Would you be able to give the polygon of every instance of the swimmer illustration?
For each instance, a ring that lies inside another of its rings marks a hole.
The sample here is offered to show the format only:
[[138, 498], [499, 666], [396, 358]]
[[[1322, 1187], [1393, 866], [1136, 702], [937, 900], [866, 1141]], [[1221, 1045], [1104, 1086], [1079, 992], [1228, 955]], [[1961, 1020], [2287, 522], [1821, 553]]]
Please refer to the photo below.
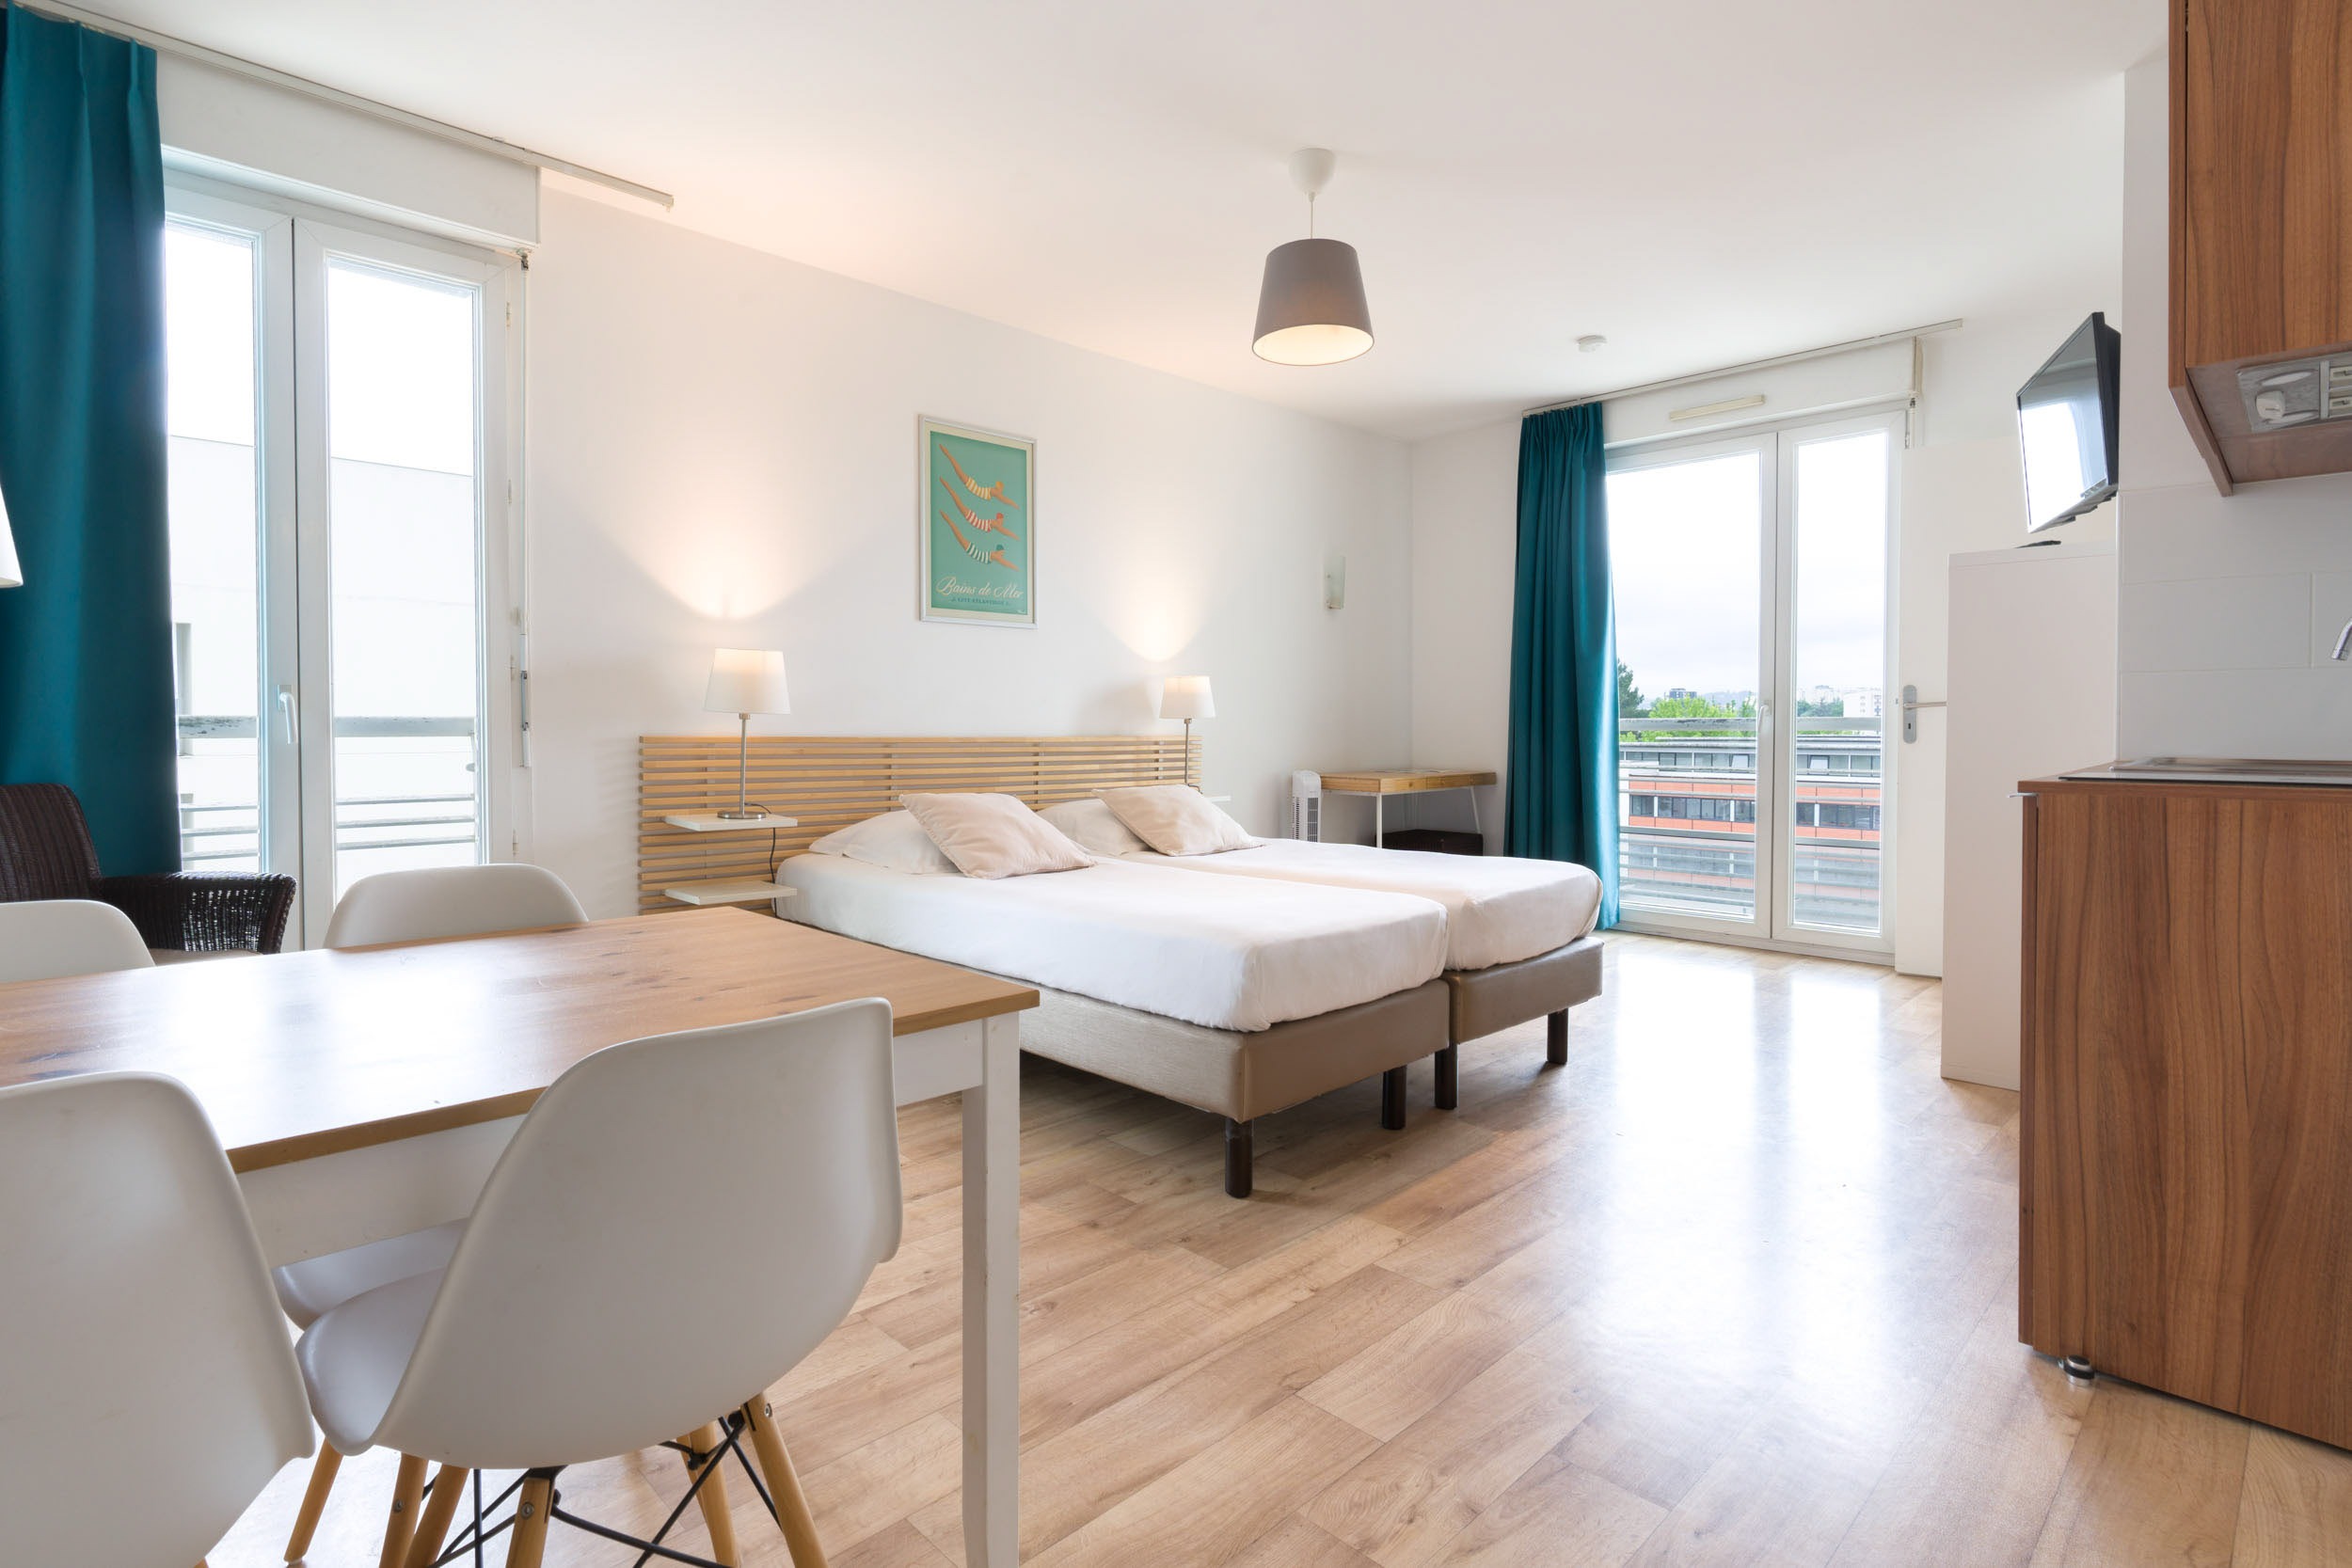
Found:
[[959, 498], [944, 477], [938, 480], [967, 526], [977, 533], [995, 532], [1017, 542], [1020, 536], [1006, 524], [1004, 514], [1000, 512], [992, 519], [979, 516]]
[[1020, 504], [1008, 497], [1002, 480], [984, 487], [964, 471], [953, 454], [942, 444], [936, 449], [949, 463], [957, 477], [974, 497], [985, 500], [993, 500], [1015, 506]]
[[957, 528], [954, 520], [943, 511], [935, 515], [946, 524], [961, 548], [975, 562], [992, 564], [1018, 571], [1018, 564], [1006, 557], [1001, 546], [993, 546], [985, 554]]

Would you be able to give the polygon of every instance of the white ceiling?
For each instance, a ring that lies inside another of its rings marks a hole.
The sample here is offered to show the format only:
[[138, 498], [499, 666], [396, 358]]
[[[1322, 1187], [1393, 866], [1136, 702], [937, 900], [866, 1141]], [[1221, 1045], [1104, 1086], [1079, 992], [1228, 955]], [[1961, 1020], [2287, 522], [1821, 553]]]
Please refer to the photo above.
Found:
[[[675, 192], [683, 225], [1221, 388], [1412, 439], [1544, 401], [1939, 320], [1989, 313], [2112, 276], [2121, 175], [2121, 72], [2160, 40], [2159, 0], [706, 0], [665, 7], [596, 0], [96, 0], [119, 18]], [[1310, 370], [1263, 365], [1248, 348], [1263, 253], [1304, 229], [1283, 163], [1302, 144], [1341, 153], [1319, 229], [1360, 248], [1378, 346], [1357, 362]], [[1576, 351], [1585, 332], [1610, 338], [1601, 354]]]

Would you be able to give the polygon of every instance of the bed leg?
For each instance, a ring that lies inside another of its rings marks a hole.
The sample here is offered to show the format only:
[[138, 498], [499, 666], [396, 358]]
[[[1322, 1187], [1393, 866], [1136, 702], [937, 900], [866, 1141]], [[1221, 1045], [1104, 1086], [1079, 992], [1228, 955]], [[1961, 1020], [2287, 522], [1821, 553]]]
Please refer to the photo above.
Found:
[[1229, 1118], [1225, 1122], [1225, 1189], [1230, 1197], [1248, 1198], [1253, 1190], [1253, 1151], [1252, 1122]]
[[1567, 1063], [1569, 1013], [1565, 1008], [1547, 1015], [1547, 1059], [1549, 1066], [1565, 1067]]
[[1383, 1075], [1380, 1122], [1383, 1129], [1394, 1131], [1404, 1128], [1406, 1122], [1406, 1107], [1407, 1069], [1402, 1066], [1385, 1070]]
[[1434, 1104], [1439, 1110], [1455, 1110], [1458, 1102], [1458, 1044], [1448, 1046], [1436, 1053], [1434, 1058], [1436, 1084]]

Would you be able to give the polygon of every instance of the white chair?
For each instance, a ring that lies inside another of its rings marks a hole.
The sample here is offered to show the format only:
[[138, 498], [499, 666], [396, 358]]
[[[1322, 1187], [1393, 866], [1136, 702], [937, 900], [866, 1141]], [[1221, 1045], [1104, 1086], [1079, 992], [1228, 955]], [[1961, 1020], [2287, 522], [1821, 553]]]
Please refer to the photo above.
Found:
[[0, 984], [152, 966], [152, 959], [135, 926], [120, 909], [92, 900], [40, 900], [0, 903]]
[[98, 1073], [0, 1088], [0, 1563], [178, 1568], [200, 1561], [286, 1462], [310, 1452], [311, 1434], [299, 1377], [242, 1195], [201, 1109], [178, 1081], [148, 1073]]
[[317, 1418], [331, 1444], [349, 1454], [381, 1444], [440, 1462], [433, 1499], [409, 1542], [408, 1563], [433, 1560], [469, 1471], [524, 1470], [509, 1562], [536, 1568], [551, 1518], [573, 1524], [553, 1486], [563, 1466], [653, 1448], [727, 1411], [722, 1450], [752, 1437], [796, 1563], [822, 1562], [806, 1508], [764, 1393], [850, 1312], [873, 1268], [898, 1247], [901, 1209], [888, 1004], [867, 999], [775, 1019], [620, 1043], [579, 1062], [543, 1094], [495, 1167], [446, 1271], [377, 1288], [327, 1311], [304, 1333], [297, 1351]]
[[[330, 918], [325, 946], [338, 948], [455, 938], [584, 923], [587, 915], [568, 887], [554, 874], [533, 864], [498, 863], [383, 873], [358, 880], [345, 893]], [[457, 1222], [287, 1265], [273, 1275], [281, 1306], [295, 1326], [306, 1328], [329, 1308], [376, 1287], [438, 1269], [447, 1263], [466, 1222]], [[306, 1555], [343, 1457], [329, 1444], [321, 1447], [284, 1555], [290, 1562]], [[398, 1533], [415, 1508], [421, 1475], [411, 1465], [397, 1483], [394, 1513], [387, 1532]]]
[[358, 880], [342, 895], [329, 921], [325, 946], [340, 948], [498, 933], [586, 923], [586, 912], [563, 880], [543, 867], [523, 863], [495, 863], [379, 873]]

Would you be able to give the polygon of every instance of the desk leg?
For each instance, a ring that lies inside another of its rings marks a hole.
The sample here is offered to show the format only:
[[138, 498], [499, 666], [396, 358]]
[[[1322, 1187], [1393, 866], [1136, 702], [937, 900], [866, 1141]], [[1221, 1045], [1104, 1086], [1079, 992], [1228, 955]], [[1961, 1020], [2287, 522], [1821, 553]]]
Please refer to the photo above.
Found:
[[962, 1501], [967, 1568], [1012, 1568], [1017, 1560], [1018, 1389], [1019, 1060], [1017, 1015], [984, 1021], [982, 1083], [962, 1093], [963, 1115]]
[[1375, 832], [1373, 843], [1375, 847], [1385, 847], [1383, 821], [1384, 798], [1378, 794], [1375, 794]]

